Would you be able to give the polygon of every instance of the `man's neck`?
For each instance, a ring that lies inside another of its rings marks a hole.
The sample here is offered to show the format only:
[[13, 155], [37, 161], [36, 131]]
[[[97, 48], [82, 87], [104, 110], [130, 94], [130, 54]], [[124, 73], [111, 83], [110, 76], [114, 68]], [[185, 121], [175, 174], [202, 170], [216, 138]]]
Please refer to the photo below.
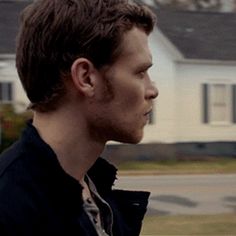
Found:
[[59, 162], [64, 170], [70, 175], [79, 181], [83, 179], [85, 175], [90, 168], [95, 162], [103, 150], [105, 143], [99, 142], [91, 137], [90, 136], [86, 128], [87, 126], [82, 119], [73, 119], [73, 117], [66, 117], [66, 114], [61, 115], [59, 114], [39, 114], [35, 113], [33, 121], [33, 124], [38, 131], [41, 137], [53, 150], [56, 154]]

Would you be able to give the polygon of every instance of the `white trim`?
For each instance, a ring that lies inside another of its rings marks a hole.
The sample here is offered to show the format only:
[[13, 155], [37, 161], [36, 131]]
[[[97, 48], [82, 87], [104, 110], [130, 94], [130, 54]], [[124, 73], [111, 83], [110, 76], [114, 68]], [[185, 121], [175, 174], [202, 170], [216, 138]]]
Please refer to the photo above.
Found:
[[2, 59], [6, 60], [7, 59], [14, 59], [15, 61], [16, 55], [14, 54], [0, 54], [0, 61]]
[[0, 69], [5, 68], [9, 65], [8, 64], [6, 61], [0, 61]]
[[168, 52], [175, 58], [173, 59], [177, 61], [180, 60], [180, 61], [184, 60], [184, 56], [177, 48], [165, 35], [158, 27], [157, 25], [157, 29], [154, 30], [152, 34], [157, 38], [156, 43], [161, 43], [166, 47]]

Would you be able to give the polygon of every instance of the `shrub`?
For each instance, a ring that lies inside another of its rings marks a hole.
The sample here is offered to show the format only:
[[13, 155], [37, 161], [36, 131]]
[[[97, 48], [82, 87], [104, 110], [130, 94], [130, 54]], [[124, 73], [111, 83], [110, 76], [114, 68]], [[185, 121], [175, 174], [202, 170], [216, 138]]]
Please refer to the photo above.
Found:
[[31, 111], [26, 111], [21, 113], [17, 113], [14, 108], [12, 104], [1, 104], [0, 107], [0, 153], [18, 139], [20, 135], [26, 124], [26, 121], [30, 119], [32, 115]]

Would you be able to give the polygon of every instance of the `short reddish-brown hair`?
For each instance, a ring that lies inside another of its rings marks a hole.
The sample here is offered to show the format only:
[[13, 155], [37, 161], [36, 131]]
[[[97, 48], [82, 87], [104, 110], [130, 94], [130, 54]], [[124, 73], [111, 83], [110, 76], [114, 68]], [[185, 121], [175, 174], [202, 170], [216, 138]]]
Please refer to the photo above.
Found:
[[29, 5], [22, 13], [21, 18], [21, 24], [17, 38], [16, 59], [16, 65], [18, 72], [20, 78], [27, 95], [32, 104], [33, 109], [41, 111], [48, 111], [56, 108], [58, 103], [65, 93], [65, 87], [63, 81], [64, 76], [70, 74], [70, 69], [74, 61], [80, 57], [84, 57], [90, 60], [99, 70], [102, 66], [112, 64], [120, 54], [120, 46], [123, 34], [135, 26], [141, 28], [148, 34], [151, 32], [154, 26], [155, 18], [153, 14], [147, 7], [136, 4], [127, 0], [38, 0]]

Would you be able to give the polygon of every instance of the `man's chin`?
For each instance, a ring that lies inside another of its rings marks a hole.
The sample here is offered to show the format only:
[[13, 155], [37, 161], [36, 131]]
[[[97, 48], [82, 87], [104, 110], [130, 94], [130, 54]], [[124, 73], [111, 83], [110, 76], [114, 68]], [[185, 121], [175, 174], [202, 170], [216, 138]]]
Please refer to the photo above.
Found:
[[117, 141], [122, 143], [131, 144], [136, 144], [140, 143], [143, 137], [143, 135], [136, 135], [136, 136], [134, 135], [130, 136], [132, 135], [128, 135], [125, 137], [120, 138], [118, 139], [113, 141]]

